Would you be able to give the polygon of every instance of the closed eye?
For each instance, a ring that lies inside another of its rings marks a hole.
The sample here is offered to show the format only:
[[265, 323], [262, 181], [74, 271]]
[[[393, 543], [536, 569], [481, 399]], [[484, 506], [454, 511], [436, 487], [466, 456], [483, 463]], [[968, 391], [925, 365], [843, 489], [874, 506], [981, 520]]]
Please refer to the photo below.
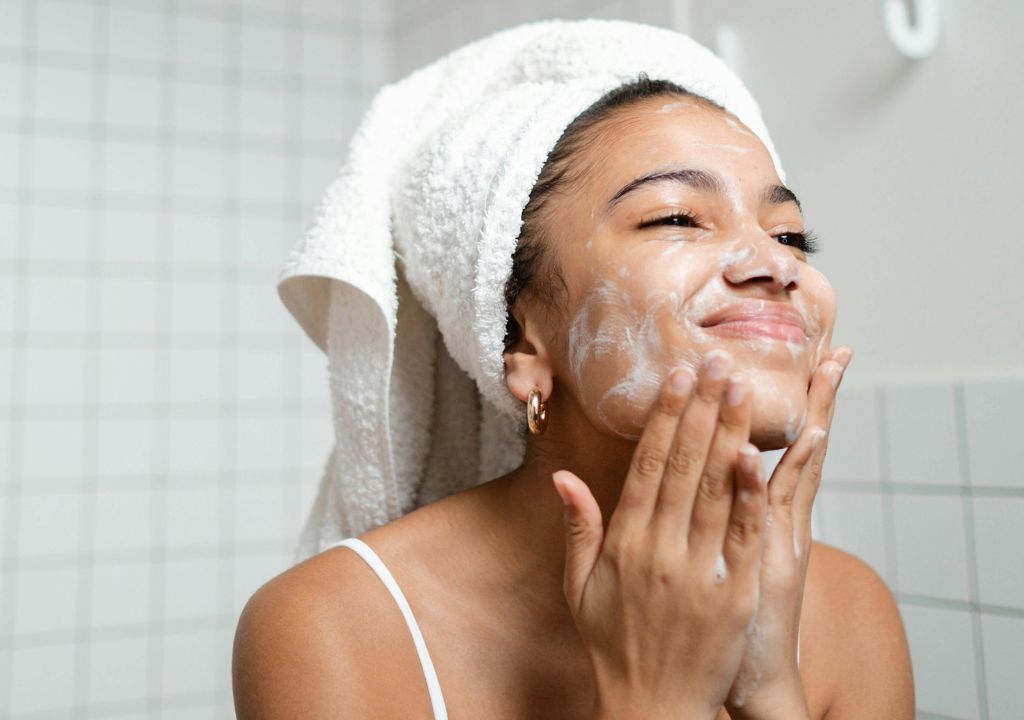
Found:
[[[797, 248], [807, 255], [813, 254], [819, 251], [819, 240], [816, 234], [809, 229], [802, 233], [790, 232], [773, 236], [785, 245]], [[654, 226], [695, 227], [701, 225], [698, 217], [690, 213], [682, 212], [674, 212], [674, 213], [644, 222], [639, 225], [639, 230]]]

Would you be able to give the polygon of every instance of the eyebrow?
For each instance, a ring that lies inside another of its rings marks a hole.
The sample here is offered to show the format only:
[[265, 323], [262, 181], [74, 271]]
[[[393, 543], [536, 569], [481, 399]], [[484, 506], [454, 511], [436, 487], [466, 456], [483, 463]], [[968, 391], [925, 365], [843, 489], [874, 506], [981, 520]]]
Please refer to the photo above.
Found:
[[[726, 185], [721, 176], [712, 171], [688, 168], [667, 171], [655, 171], [636, 178], [628, 183], [612, 196], [605, 208], [604, 214], [607, 215], [622, 198], [641, 187], [649, 184], [671, 182], [687, 185], [701, 192], [716, 195], [725, 195]], [[802, 214], [802, 206], [796, 195], [788, 188], [782, 185], [775, 184], [764, 187], [760, 199], [761, 204], [777, 205], [794, 202]]]

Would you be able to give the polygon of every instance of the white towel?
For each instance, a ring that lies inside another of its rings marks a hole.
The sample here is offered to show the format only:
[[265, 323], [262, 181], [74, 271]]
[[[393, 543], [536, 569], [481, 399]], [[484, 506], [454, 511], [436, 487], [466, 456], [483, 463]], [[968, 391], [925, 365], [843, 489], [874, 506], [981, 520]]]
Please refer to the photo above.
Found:
[[281, 271], [278, 289], [284, 303], [315, 343], [327, 353], [336, 442], [325, 467], [318, 495], [300, 541], [298, 559], [317, 553], [326, 545], [382, 525], [426, 503], [499, 476], [519, 465], [525, 450], [525, 406], [506, 389], [502, 356], [506, 323], [504, 291], [521, 225], [521, 214], [548, 154], [571, 121], [603, 94], [645, 72], [652, 79], [668, 79], [717, 102], [738, 117], [764, 142], [783, 181], [784, 175], [755, 100], [732, 70], [709, 50], [684, 34], [638, 23], [595, 19], [578, 21], [546, 20], [503, 30], [458, 49], [379, 91], [351, 141], [348, 156], [320, 204], [315, 219]]

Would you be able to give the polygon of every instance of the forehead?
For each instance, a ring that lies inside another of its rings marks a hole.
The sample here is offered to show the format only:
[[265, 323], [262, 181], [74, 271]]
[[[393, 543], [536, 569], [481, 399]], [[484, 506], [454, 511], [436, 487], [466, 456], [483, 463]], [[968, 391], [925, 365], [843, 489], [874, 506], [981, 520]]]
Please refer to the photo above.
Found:
[[584, 160], [590, 167], [586, 192], [609, 197], [620, 187], [631, 180], [653, 170], [687, 166], [715, 170], [723, 176], [731, 192], [759, 191], [765, 183], [780, 181], [771, 156], [759, 138], [734, 116], [696, 100], [674, 96], [659, 96], [641, 101], [619, 110], [596, 128], [597, 142], [588, 145]]

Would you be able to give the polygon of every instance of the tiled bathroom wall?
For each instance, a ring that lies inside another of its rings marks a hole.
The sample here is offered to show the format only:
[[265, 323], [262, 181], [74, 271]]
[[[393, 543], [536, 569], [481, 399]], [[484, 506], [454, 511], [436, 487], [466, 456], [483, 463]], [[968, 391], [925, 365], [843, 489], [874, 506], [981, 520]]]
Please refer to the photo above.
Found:
[[1018, 681], [1024, 664], [1024, 511], [1024, 471], [1017, 455], [1023, 429], [1019, 410], [1024, 404], [1024, 374], [997, 378], [877, 386], [853, 384], [841, 386], [817, 506], [814, 531], [818, 539], [851, 552], [869, 563], [886, 581], [899, 602], [911, 648], [920, 717], [1012, 720], [1024, 716]]
[[0, 18], [0, 718], [231, 718], [230, 645], [239, 610], [254, 588], [289, 565], [299, 530], [329, 448], [331, 428], [324, 359], [285, 311], [274, 290], [277, 273], [342, 158], [348, 135], [389, 69], [387, 23], [381, 3], [183, 0], [2, 0]]

